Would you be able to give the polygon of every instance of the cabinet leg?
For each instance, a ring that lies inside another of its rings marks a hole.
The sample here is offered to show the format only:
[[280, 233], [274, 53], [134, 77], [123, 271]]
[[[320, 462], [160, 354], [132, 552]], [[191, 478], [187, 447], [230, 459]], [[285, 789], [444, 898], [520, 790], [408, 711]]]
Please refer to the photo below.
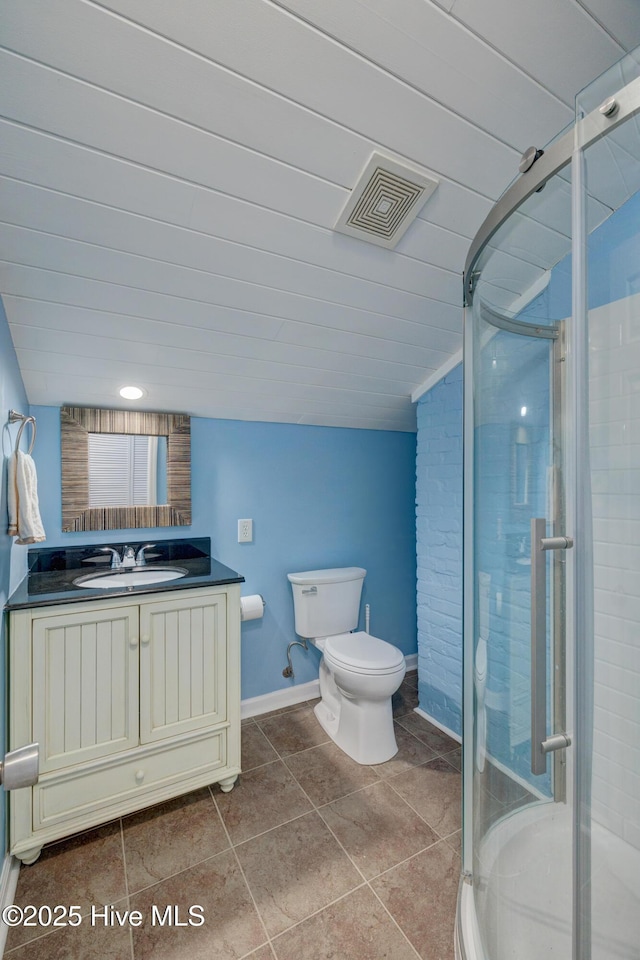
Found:
[[219, 781], [219, 785], [222, 791], [226, 793], [231, 791], [237, 779], [237, 774], [235, 776]]
[[24, 865], [31, 865], [38, 859], [41, 853], [42, 845], [22, 852], [15, 854], [16, 858]]

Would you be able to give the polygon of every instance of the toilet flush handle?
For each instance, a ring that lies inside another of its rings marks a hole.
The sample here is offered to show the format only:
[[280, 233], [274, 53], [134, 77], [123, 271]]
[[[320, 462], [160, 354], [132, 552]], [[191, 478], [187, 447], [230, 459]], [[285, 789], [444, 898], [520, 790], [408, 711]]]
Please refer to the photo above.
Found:
[[317, 586], [312, 586], [311, 588], [305, 589], [302, 590], [302, 594], [305, 595], [313, 594], [317, 594]]

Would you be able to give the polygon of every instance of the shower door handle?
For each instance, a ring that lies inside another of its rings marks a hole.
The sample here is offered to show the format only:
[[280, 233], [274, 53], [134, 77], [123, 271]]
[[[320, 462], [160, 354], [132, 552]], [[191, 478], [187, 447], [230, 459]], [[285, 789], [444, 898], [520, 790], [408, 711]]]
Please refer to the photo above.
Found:
[[547, 523], [545, 518], [531, 518], [531, 772], [537, 776], [546, 772], [546, 753], [570, 746], [571, 741], [565, 732], [547, 737], [546, 724], [547, 701], [546, 648], [547, 623], [546, 580], [546, 551], [573, 548], [573, 539], [562, 536], [549, 538], [545, 536]]

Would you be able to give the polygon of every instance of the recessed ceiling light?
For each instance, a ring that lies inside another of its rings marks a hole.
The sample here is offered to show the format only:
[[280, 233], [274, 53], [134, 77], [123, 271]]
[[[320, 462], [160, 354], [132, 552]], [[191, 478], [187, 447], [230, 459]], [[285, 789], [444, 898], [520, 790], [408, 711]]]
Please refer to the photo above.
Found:
[[122, 397], [129, 400], [136, 400], [141, 398], [144, 394], [144, 390], [140, 388], [135, 386], [129, 385], [130, 386], [125, 386], [120, 389], [119, 392]]

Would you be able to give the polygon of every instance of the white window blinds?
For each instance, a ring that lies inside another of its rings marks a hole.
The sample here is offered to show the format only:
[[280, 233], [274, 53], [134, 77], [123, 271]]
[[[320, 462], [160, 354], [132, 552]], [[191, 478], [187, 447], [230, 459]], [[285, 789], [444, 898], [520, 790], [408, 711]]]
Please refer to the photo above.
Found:
[[157, 501], [157, 437], [113, 434], [93, 434], [89, 433], [89, 507], [155, 505]]

